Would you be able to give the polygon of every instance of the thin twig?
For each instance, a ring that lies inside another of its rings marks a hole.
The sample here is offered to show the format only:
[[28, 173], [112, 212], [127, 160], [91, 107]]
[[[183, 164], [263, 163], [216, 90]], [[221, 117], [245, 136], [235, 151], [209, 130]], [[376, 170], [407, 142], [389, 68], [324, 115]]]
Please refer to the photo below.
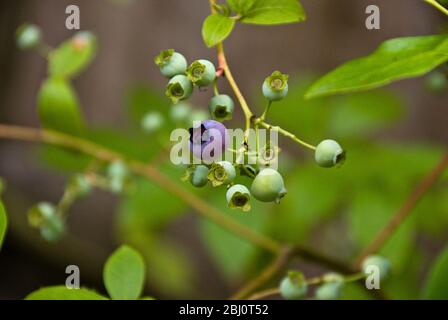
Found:
[[448, 16], [448, 9], [447, 9], [435, 0], [422, 0], [425, 2], [431, 5], [443, 13]]
[[268, 289], [258, 292], [255, 293], [250, 296], [249, 296], [247, 300], [259, 300], [275, 295], [279, 295], [280, 293], [280, 291], [278, 287], [274, 287], [276, 288], [272, 288]]
[[402, 206], [392, 217], [385, 227], [377, 233], [373, 240], [355, 260], [354, 266], [358, 267], [366, 257], [378, 251], [387, 241], [410, 214], [419, 201], [423, 196], [435, 183], [443, 173], [448, 166], [448, 153], [445, 153], [440, 161], [435, 168], [428, 173], [419, 183], [406, 200]]

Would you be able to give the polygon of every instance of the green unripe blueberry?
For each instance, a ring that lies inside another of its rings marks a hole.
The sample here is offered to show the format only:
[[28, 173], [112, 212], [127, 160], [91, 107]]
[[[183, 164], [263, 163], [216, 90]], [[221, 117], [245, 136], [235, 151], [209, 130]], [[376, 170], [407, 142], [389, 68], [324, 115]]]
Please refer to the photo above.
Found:
[[40, 28], [35, 25], [31, 24], [24, 24], [18, 28], [16, 32], [16, 37], [17, 45], [22, 49], [29, 49], [37, 47], [40, 43], [41, 41], [41, 37], [42, 37]]
[[84, 196], [88, 195], [91, 191], [92, 187], [87, 176], [83, 174], [77, 174], [72, 177], [69, 180], [67, 188], [72, 192], [76, 194], [76, 196]]
[[221, 121], [225, 120], [229, 120], [232, 119], [232, 115], [234, 110], [234, 102], [230, 96], [223, 94], [219, 95], [216, 95], [210, 100], [209, 107], [210, 114], [212, 115], [213, 119]]
[[263, 94], [268, 100], [273, 101], [277, 101], [283, 99], [287, 95], [288, 91], [288, 80], [289, 76], [278, 71], [275, 71], [268, 77], [264, 80], [262, 88]]
[[340, 298], [344, 284], [344, 278], [342, 275], [335, 273], [328, 273], [323, 276], [324, 283], [316, 289], [315, 295], [316, 299], [323, 300], [336, 300]]
[[228, 184], [234, 180], [236, 176], [236, 172], [235, 168], [231, 162], [225, 161], [221, 161], [219, 162], [213, 163], [208, 174], [208, 180], [212, 182], [212, 186], [216, 187], [224, 184]]
[[198, 187], [203, 187], [207, 184], [208, 180], [208, 174], [209, 170], [207, 166], [203, 165], [199, 165], [194, 168], [194, 169], [190, 176], [190, 181], [193, 186]]
[[161, 72], [165, 77], [171, 78], [177, 75], [185, 73], [187, 68], [187, 62], [185, 58], [182, 54], [175, 52], [172, 48], [167, 50], [163, 50], [158, 56], [156, 56], [154, 60], [157, 66], [159, 66]]
[[168, 83], [166, 89], [166, 95], [171, 99], [173, 103], [176, 103], [189, 97], [190, 97], [193, 91], [193, 86], [189, 79], [184, 75], [175, 75]]
[[306, 296], [308, 287], [305, 279], [302, 273], [292, 271], [288, 273], [288, 276], [283, 279], [280, 283], [279, 290], [280, 288], [280, 293], [283, 298], [287, 300], [298, 300], [303, 298]]
[[54, 216], [49, 217], [46, 222], [40, 229], [41, 236], [46, 240], [50, 242], [55, 242], [61, 239], [62, 237], [65, 233], [65, 224], [62, 218], [58, 215], [54, 215]]
[[115, 161], [110, 164], [107, 169], [107, 173], [110, 180], [110, 190], [115, 193], [119, 193], [123, 191], [125, 185], [129, 174], [129, 170], [125, 164], [121, 161]]
[[319, 143], [320, 144], [316, 147], [315, 154], [315, 160], [319, 166], [329, 168], [342, 163], [345, 159], [345, 153], [341, 146], [335, 141], [327, 139]]
[[251, 207], [250, 202], [251, 195], [249, 189], [243, 185], [237, 184], [230, 187], [227, 191], [226, 196], [227, 202], [230, 208], [238, 208], [245, 212], [250, 211]]
[[384, 257], [376, 255], [372, 255], [365, 258], [362, 263], [362, 269], [366, 274], [370, 274], [372, 270], [369, 270], [369, 266], [376, 266], [378, 269], [380, 273], [380, 279], [383, 280], [387, 278], [389, 276], [391, 267], [390, 261]]
[[215, 80], [216, 76], [216, 70], [214, 64], [207, 60], [201, 59], [202, 60], [197, 60], [192, 63], [188, 68], [186, 72], [189, 79], [193, 84], [199, 86], [197, 87], [202, 87], [207, 86]]
[[144, 131], [148, 133], [152, 133], [160, 129], [163, 125], [165, 121], [165, 119], [161, 113], [154, 111], [148, 113], [143, 117], [141, 122], [141, 126]]
[[447, 75], [442, 72], [438, 71], [436, 71], [432, 73], [426, 78], [425, 85], [428, 90], [436, 93], [440, 93], [443, 92], [448, 89], [448, 82]]
[[178, 122], [185, 121], [191, 113], [191, 108], [189, 104], [185, 102], [179, 102], [171, 107], [170, 111], [170, 115], [171, 119], [175, 122]]
[[274, 201], [278, 203], [282, 197], [286, 195], [287, 191], [284, 185], [283, 177], [275, 170], [271, 168], [266, 168], [261, 170], [255, 178], [252, 184], [251, 188], [251, 192], [254, 197], [258, 200], [264, 202], [270, 202]]

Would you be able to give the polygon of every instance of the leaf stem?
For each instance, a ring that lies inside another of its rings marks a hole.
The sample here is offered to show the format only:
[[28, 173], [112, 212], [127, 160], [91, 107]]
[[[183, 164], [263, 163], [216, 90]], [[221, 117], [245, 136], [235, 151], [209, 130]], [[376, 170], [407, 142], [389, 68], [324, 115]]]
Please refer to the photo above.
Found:
[[443, 6], [435, 0], [422, 0], [425, 2], [431, 5], [443, 13], [448, 16], [448, 9]]
[[418, 184], [408, 197], [402, 206], [392, 217], [385, 227], [380, 230], [373, 240], [355, 260], [354, 267], [358, 267], [366, 257], [378, 251], [383, 246], [399, 227], [409, 216], [414, 208], [427, 191], [432, 187], [448, 167], [448, 152], [446, 152], [435, 168], [430, 171]]

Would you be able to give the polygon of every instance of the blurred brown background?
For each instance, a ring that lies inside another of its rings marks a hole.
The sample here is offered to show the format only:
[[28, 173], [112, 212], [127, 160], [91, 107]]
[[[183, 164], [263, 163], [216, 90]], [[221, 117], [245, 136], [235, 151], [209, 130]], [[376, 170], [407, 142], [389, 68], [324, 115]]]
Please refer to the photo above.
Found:
[[[127, 1], [97, 0], [15, 0], [0, 2], [0, 122], [32, 126], [38, 125], [35, 109], [35, 95], [47, 71], [44, 59], [33, 53], [19, 51], [14, 44], [14, 30], [24, 21], [35, 23], [42, 28], [46, 42], [53, 46], [74, 33], [65, 28], [65, 7], [70, 4], [77, 4], [81, 10], [81, 29], [94, 31], [100, 40], [99, 52], [92, 66], [75, 81], [86, 116], [91, 123], [125, 126], [124, 93], [130, 85], [140, 82], [149, 82], [162, 89], [165, 83], [153, 63], [153, 56], [164, 48], [176, 48], [190, 60], [201, 57], [215, 61], [215, 52], [206, 48], [201, 39], [201, 25], [209, 10], [207, 0], [131, 0]], [[253, 93], [262, 79], [275, 68], [294, 75], [309, 70], [324, 72], [349, 59], [369, 53], [383, 40], [394, 37], [437, 33], [445, 16], [419, 0], [302, 0], [309, 20], [305, 23], [273, 27], [239, 25], [226, 44], [229, 61], [243, 92]], [[42, 285], [64, 283], [64, 266], [70, 263], [90, 266], [86, 272], [81, 271], [83, 284], [100, 288], [101, 265], [105, 257], [115, 246], [112, 230], [112, 217], [115, 200], [110, 194], [98, 193], [74, 207], [69, 223], [75, 234], [82, 234], [79, 245], [74, 249], [69, 238], [58, 246], [51, 246], [50, 250], [43, 250], [35, 236], [22, 232], [23, 217], [11, 217], [12, 223], [5, 250], [0, 256], [0, 299], [22, 298], [25, 294]], [[14, 208], [14, 212], [24, 212], [31, 203], [43, 200], [55, 201], [60, 197], [64, 180], [62, 176], [36, 164], [31, 157], [32, 148], [21, 143], [0, 141], [0, 175], [7, 180], [9, 188], [24, 196], [21, 208]], [[448, 139], [446, 95], [431, 96], [423, 92], [422, 79], [414, 79], [392, 85], [405, 97], [409, 110], [405, 122], [386, 134], [392, 138], [407, 140], [421, 140], [445, 143]], [[367, 31], [364, 25], [365, 9], [368, 4], [377, 4], [381, 10], [381, 31]], [[202, 266], [209, 274], [208, 290], [220, 290], [220, 283], [205, 261]], [[179, 235], [195, 245], [195, 239], [190, 239], [187, 230]], [[205, 105], [207, 97], [195, 96], [195, 102]]]

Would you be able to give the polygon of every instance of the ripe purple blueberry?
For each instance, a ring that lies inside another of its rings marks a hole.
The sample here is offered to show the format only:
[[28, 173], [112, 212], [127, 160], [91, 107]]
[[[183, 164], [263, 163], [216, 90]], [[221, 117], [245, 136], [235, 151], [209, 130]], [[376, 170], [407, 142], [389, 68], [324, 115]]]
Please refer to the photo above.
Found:
[[208, 120], [197, 123], [194, 127], [189, 129], [190, 133], [190, 149], [195, 157], [207, 163], [211, 163], [220, 158], [220, 157], [226, 150], [229, 143], [229, 136], [226, 127], [219, 122], [212, 120]]

